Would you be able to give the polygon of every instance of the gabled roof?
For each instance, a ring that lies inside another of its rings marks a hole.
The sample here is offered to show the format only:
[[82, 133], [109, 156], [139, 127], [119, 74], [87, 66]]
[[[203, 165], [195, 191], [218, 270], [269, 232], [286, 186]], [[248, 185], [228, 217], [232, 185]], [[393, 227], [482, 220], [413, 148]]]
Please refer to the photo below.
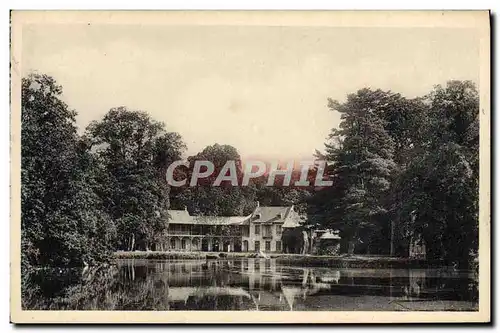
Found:
[[290, 207], [279, 206], [263, 207], [258, 206], [252, 214], [252, 222], [284, 222]]
[[301, 226], [302, 222], [304, 222], [300, 215], [294, 210], [293, 211], [293, 206], [291, 206], [288, 214], [287, 215], [283, 225], [283, 228], [293, 228]]
[[193, 217], [191, 216], [187, 210], [168, 210], [169, 217], [169, 221], [171, 222], [186, 223], [193, 223]]
[[294, 205], [291, 206], [269, 206], [265, 207], [257, 206], [257, 207], [252, 214], [252, 222], [261, 223], [282, 223], [284, 228], [293, 228], [301, 226], [302, 219], [299, 215], [294, 209]]

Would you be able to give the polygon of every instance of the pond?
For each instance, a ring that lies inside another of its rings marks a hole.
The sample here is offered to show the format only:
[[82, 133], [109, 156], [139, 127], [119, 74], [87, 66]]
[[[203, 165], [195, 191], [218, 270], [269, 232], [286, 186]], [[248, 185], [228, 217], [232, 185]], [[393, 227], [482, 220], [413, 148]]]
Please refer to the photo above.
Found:
[[116, 265], [105, 267], [98, 270], [72, 270], [40, 271], [25, 278], [23, 282], [23, 309], [81, 310], [240, 310], [263, 311], [466, 311], [478, 311], [478, 298], [477, 283], [472, 272], [447, 268], [437, 269], [388, 269], [301, 267], [280, 264], [274, 259], [251, 258], [230, 260], [118, 260]]

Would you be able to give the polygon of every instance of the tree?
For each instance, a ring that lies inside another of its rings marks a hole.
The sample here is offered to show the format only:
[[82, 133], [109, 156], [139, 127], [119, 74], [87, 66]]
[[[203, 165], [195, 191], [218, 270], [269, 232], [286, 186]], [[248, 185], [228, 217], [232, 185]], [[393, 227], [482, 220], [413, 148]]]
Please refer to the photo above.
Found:
[[105, 260], [110, 252], [109, 240], [113, 237], [114, 231], [113, 225], [104, 210], [100, 199], [96, 194], [95, 164], [84, 148], [76, 132], [75, 118], [76, 112], [70, 109], [61, 99], [62, 89], [51, 76], [37, 74], [31, 74], [22, 79], [22, 98], [21, 169], [21, 224], [22, 264], [24, 269], [33, 266], [79, 266]]
[[381, 237], [388, 224], [386, 219], [388, 208], [384, 199], [390, 188], [391, 180], [396, 166], [393, 160], [394, 142], [385, 129], [386, 121], [380, 116], [389, 105], [389, 101], [393, 98], [391, 93], [378, 90], [363, 89], [354, 94], [348, 95], [347, 101], [343, 104], [329, 99], [329, 106], [330, 110], [341, 112], [341, 120], [340, 129], [333, 129], [326, 145], [326, 159], [335, 163], [329, 171], [335, 185], [324, 191], [328, 194], [336, 193], [336, 196], [326, 195], [327, 201], [320, 205], [327, 206], [325, 210], [329, 215], [323, 220], [323, 224], [330, 227], [336, 226], [340, 229], [344, 248], [350, 253], [354, 253], [358, 244], [365, 244], [366, 251], [370, 252], [370, 245], [377, 236]]
[[[194, 156], [188, 158], [190, 166], [186, 172], [186, 176], [188, 180], [186, 186], [173, 189], [172, 202], [172, 206], [179, 210], [186, 206], [190, 212], [195, 215], [230, 216], [235, 216], [248, 215], [255, 207], [255, 188], [251, 186], [242, 187], [238, 186], [234, 186], [228, 181], [221, 182], [220, 186], [213, 186], [214, 181], [221, 171], [227, 161], [235, 161], [238, 184], [241, 184], [243, 174], [240, 155], [234, 146], [214, 144], [206, 147], [203, 151]], [[198, 180], [196, 186], [189, 186], [189, 181], [192, 175], [194, 164], [197, 161], [211, 161], [214, 165], [214, 171], [210, 176]]]
[[380, 110], [379, 116], [385, 120], [385, 129], [395, 143], [393, 159], [396, 164], [393, 174], [392, 180], [386, 201], [389, 208], [389, 213], [387, 216], [390, 221], [390, 255], [408, 255], [408, 246], [410, 242], [408, 225], [404, 221], [412, 218], [408, 216], [402, 216], [403, 208], [403, 200], [405, 188], [402, 183], [403, 176], [412, 161], [419, 158], [425, 149], [428, 139], [422, 135], [428, 123], [427, 107], [423, 98], [408, 99], [397, 93], [388, 94], [387, 107]]
[[166, 132], [164, 124], [154, 121], [145, 112], [128, 110], [124, 107], [117, 107], [110, 110], [101, 121], [91, 122], [86, 131], [86, 137], [91, 144], [94, 156], [102, 166], [100, 177], [101, 189], [99, 193], [105, 204], [107, 211], [116, 223], [118, 232], [117, 247], [122, 249], [133, 250], [137, 248], [148, 249], [158, 242], [166, 228], [168, 217], [167, 210], [169, 206], [169, 188], [166, 183], [165, 176], [166, 167], [172, 162], [180, 158], [185, 146], [178, 134]]
[[283, 248], [285, 253], [304, 253], [308, 249], [304, 249], [305, 241], [303, 233], [304, 229], [300, 227], [298, 228], [284, 228], [282, 236]]
[[[476, 252], [478, 244], [479, 180], [479, 101], [477, 90], [471, 81], [449, 81], [445, 87], [437, 86], [426, 98], [427, 109], [426, 126], [422, 132], [423, 141], [419, 150], [402, 177], [402, 186], [404, 190], [403, 211], [409, 224], [409, 234], [424, 238], [429, 258], [455, 261], [464, 266], [468, 264], [470, 252]], [[415, 219], [408, 218], [411, 212]]]

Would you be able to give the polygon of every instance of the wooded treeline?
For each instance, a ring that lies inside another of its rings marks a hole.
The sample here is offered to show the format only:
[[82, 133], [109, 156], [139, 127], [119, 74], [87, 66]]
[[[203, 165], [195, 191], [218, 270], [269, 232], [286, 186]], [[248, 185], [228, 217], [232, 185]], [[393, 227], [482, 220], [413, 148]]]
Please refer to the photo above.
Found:
[[[178, 133], [170, 132], [164, 124], [153, 119], [145, 112], [119, 107], [111, 109], [102, 119], [92, 122], [80, 136], [77, 131], [75, 113], [61, 99], [62, 89], [51, 76], [32, 74], [22, 80], [21, 186], [22, 262], [24, 268], [31, 266], [78, 266], [105, 261], [115, 250], [154, 249], [154, 244], [164, 236], [168, 225], [167, 209], [188, 209], [191, 214], [228, 216], [250, 214], [258, 200], [261, 205], [295, 205], [308, 219], [309, 224], [341, 230], [344, 252], [390, 254], [391, 233], [395, 238], [394, 254], [405, 256], [411, 239], [422, 239], [426, 244], [429, 257], [467, 262], [470, 254], [477, 251], [478, 234], [479, 126], [479, 100], [475, 86], [471, 82], [451, 81], [445, 86], [438, 86], [426, 96], [410, 99], [392, 92], [364, 88], [350, 95], [343, 104], [329, 99], [328, 108], [342, 114], [340, 127], [331, 131], [324, 153], [318, 152], [317, 158], [335, 162], [327, 171], [335, 186], [325, 188], [282, 186], [265, 186], [265, 178], [255, 180], [245, 187], [236, 187], [225, 184], [220, 187], [206, 186], [171, 188], [166, 184], [165, 173], [168, 165], [183, 156], [187, 147]], [[192, 164], [196, 159], [210, 160], [216, 165], [216, 172], [229, 160], [241, 161], [237, 148], [226, 145], [214, 144], [188, 159]], [[242, 176], [241, 162], [238, 168], [238, 177]], [[299, 169], [292, 178], [299, 179]]]
[[318, 214], [320, 223], [341, 229], [344, 242], [344, 252], [390, 253], [391, 235], [394, 236], [394, 255], [407, 255], [410, 241], [423, 241], [426, 246], [428, 259], [443, 259], [466, 264], [478, 249], [479, 177], [479, 96], [474, 84], [469, 81], [449, 81], [445, 87], [438, 86], [426, 96], [412, 99], [405, 98], [399, 94], [377, 90], [363, 89], [349, 96], [344, 104], [329, 99], [329, 108], [341, 113], [342, 121], [339, 129], [333, 129], [327, 144], [324, 158], [336, 162], [330, 171], [335, 182], [334, 186], [323, 191], [313, 198], [315, 202], [311, 207], [313, 214]]

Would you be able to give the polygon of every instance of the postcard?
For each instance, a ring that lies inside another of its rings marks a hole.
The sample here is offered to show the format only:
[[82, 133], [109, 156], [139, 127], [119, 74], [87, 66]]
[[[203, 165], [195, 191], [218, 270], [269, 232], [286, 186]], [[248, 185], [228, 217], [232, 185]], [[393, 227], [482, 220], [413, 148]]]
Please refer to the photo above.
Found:
[[19, 323], [391, 323], [456, 322], [490, 322], [490, 12], [484, 11], [11, 11], [11, 322]]

